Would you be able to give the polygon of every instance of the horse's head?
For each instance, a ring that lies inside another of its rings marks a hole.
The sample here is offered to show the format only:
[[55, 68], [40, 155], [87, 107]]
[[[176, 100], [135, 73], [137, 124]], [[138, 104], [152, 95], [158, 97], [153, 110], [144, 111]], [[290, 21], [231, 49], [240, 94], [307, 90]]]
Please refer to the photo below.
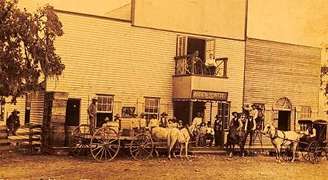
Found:
[[265, 129], [261, 132], [264, 134], [269, 134], [270, 132], [274, 132], [275, 131], [275, 127], [271, 124], [267, 124], [264, 128]]

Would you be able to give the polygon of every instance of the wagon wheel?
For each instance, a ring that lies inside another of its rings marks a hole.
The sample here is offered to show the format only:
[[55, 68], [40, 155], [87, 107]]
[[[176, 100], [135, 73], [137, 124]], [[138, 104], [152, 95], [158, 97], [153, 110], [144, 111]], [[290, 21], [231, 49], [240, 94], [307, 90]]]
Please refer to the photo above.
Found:
[[286, 148], [281, 154], [282, 157], [284, 161], [291, 161], [292, 159], [292, 151], [290, 146], [286, 147]]
[[308, 155], [308, 160], [312, 162], [313, 163], [318, 163], [320, 160], [320, 156], [319, 158], [321, 151], [319, 147], [319, 143], [315, 141], [314, 141], [311, 143], [310, 144], [307, 149], [308, 154], [307, 157]]
[[130, 145], [130, 153], [132, 157], [136, 160], [145, 160], [149, 158], [152, 155], [154, 147], [153, 141], [151, 137], [148, 133], [140, 133], [133, 139]]
[[97, 130], [92, 137], [90, 144], [90, 147], [91, 153], [94, 159], [98, 161], [103, 161], [107, 160], [110, 161], [114, 159], [118, 153], [120, 148], [120, 141], [118, 133], [115, 130], [108, 127], [104, 127]]
[[328, 160], [328, 143], [327, 145], [322, 147], [322, 152], [321, 153], [322, 159]]
[[71, 152], [71, 153], [76, 156], [87, 155], [89, 151], [88, 151], [90, 147], [90, 139], [91, 135], [90, 134], [90, 130], [89, 125], [83, 124], [81, 124], [81, 125], [75, 128], [72, 132]]

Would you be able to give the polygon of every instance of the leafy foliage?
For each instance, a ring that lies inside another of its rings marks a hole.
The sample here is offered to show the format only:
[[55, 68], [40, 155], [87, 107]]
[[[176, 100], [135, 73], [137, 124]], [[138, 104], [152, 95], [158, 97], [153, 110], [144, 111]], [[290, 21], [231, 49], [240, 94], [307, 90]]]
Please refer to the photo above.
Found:
[[17, 0], [0, 0], [0, 96], [12, 96], [12, 101], [15, 102], [16, 98], [22, 95], [27, 91], [36, 90], [40, 87], [39, 78], [43, 76], [45, 80], [49, 77], [57, 77], [61, 74], [65, 67], [60, 58], [55, 52], [54, 42], [57, 36], [63, 36], [62, 24], [55, 12], [53, 7], [48, 5], [39, 9], [33, 14], [26, 11], [26, 9], [22, 10], [17, 7]]

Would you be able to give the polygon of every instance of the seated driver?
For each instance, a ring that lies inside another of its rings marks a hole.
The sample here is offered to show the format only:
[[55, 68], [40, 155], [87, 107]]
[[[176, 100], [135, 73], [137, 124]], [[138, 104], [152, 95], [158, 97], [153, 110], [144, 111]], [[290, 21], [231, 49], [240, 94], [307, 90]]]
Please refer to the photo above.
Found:
[[312, 125], [308, 127], [305, 133], [306, 137], [305, 136], [306, 141], [311, 142], [315, 140], [316, 140], [316, 129], [312, 127], [314, 126]]

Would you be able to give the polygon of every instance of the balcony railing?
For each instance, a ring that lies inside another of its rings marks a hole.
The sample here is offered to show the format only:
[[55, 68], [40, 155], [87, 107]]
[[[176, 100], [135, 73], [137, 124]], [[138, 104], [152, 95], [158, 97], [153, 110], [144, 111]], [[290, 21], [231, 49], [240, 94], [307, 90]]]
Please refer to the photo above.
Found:
[[179, 57], [175, 57], [175, 63], [176, 61], [175, 68], [175, 75], [199, 75], [204, 76], [223, 77], [227, 77], [227, 62], [228, 58], [219, 58], [215, 59], [215, 63], [211, 64], [207, 64], [203, 61], [200, 59], [196, 59], [189, 56], [181, 56]]

